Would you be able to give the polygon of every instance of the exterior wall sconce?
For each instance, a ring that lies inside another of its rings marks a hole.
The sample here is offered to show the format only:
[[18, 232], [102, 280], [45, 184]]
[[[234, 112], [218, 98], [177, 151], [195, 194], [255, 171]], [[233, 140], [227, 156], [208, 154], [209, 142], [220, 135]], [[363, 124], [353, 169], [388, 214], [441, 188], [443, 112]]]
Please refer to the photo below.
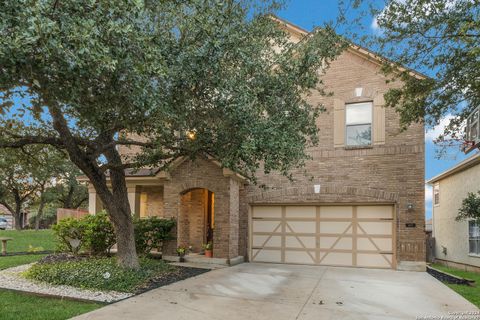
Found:
[[408, 203], [407, 206], [407, 210], [409, 211], [413, 211], [414, 207], [414, 204], [412, 203]]
[[186, 135], [189, 140], [195, 140], [196, 136], [196, 132], [193, 130], [189, 131], [188, 132], [187, 130]]

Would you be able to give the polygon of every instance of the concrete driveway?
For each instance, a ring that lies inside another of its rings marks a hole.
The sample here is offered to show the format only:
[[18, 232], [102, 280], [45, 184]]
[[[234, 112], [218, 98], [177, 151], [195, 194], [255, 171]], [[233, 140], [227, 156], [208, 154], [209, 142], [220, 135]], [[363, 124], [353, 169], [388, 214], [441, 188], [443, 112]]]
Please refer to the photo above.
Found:
[[215, 270], [199, 276], [148, 292], [144, 294], [113, 304], [75, 319], [165, 319], [174, 320], [185, 319], [200, 320], [225, 319], [229, 320], [244, 319], [258, 320], [265, 319], [281, 320], [286, 319], [357, 319], [414, 319], [418, 316], [437, 316], [459, 311], [479, 311], [476, 307], [426, 273], [363, 269], [246, 263], [234, 267]]

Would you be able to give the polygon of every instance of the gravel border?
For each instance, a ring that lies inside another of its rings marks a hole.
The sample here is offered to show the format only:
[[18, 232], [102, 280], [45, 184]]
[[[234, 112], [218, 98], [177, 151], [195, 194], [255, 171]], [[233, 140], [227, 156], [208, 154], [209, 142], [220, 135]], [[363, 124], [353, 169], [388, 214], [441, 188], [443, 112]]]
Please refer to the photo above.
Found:
[[50, 285], [46, 283], [35, 282], [22, 277], [21, 273], [27, 270], [32, 264], [27, 264], [6, 269], [0, 271], [0, 288], [7, 289], [52, 296], [63, 298], [68, 298], [110, 303], [124, 299], [135, 295], [131, 293], [125, 293], [113, 291], [96, 291], [78, 288], [62, 285]]
[[137, 289], [136, 293], [128, 293], [113, 291], [99, 291], [84, 289], [63, 285], [51, 285], [47, 283], [33, 281], [22, 276], [22, 273], [29, 269], [35, 263], [31, 263], [2, 270], [0, 270], [0, 289], [6, 289], [46, 296], [61, 298], [67, 298], [87, 301], [91, 301], [107, 303], [112, 303], [164, 286], [209, 272], [211, 268], [201, 268], [189, 266], [183, 266], [175, 265], [177, 269], [176, 272], [169, 273], [156, 278], [152, 279], [142, 287]]

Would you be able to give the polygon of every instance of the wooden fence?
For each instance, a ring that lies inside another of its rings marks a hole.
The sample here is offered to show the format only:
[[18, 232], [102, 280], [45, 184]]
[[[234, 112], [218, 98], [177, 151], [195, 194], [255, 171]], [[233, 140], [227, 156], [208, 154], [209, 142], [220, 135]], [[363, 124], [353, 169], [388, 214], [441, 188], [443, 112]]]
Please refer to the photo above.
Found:
[[61, 220], [66, 218], [70, 218], [79, 219], [89, 214], [88, 210], [82, 209], [72, 209], [58, 208], [57, 211], [57, 222]]

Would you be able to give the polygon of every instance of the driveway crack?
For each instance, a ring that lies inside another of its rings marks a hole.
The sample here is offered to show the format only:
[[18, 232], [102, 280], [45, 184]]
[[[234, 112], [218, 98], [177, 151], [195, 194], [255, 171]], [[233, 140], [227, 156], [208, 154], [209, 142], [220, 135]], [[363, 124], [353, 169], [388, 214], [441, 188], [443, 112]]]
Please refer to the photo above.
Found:
[[322, 274], [314, 287], [303, 305], [302, 306], [295, 319], [298, 320], [301, 315], [307, 304], [311, 299], [315, 291], [319, 285], [324, 276], [328, 269], [329, 268], [325, 268], [324, 272]]

